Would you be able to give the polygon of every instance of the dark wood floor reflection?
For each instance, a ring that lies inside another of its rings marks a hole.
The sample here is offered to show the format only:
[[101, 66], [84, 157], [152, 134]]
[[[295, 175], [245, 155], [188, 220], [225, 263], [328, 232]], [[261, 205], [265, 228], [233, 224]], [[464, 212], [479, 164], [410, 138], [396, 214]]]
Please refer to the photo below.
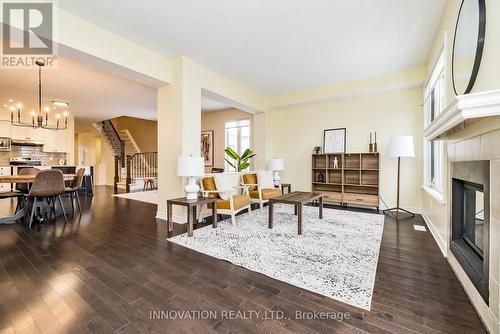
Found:
[[[484, 328], [456, 278], [429, 233], [414, 231], [413, 224], [423, 224], [421, 218], [397, 222], [386, 218], [371, 312], [367, 312], [230, 264], [167, 242], [165, 223], [155, 221], [156, 205], [111, 197], [111, 187], [97, 187], [96, 197], [83, 199], [85, 214], [65, 224], [63, 219], [42, 226], [40, 231], [28, 231], [20, 225], [0, 226], [0, 333], [191, 333], [227, 332], [240, 333], [262, 332], [267, 333], [365, 333], [485, 333]], [[184, 320], [153, 320], [150, 316], [153, 310], [216, 311], [218, 318]], [[296, 311], [328, 312], [330, 319], [296, 319]], [[241, 311], [250, 319], [237, 320], [221, 319], [223, 310]], [[350, 312], [350, 317], [338, 322], [339, 312]], [[10, 201], [0, 203], [0, 213], [4, 215]], [[259, 318], [252, 317], [248, 311], [261, 311]], [[184, 226], [177, 225], [175, 233], [182, 233]]]

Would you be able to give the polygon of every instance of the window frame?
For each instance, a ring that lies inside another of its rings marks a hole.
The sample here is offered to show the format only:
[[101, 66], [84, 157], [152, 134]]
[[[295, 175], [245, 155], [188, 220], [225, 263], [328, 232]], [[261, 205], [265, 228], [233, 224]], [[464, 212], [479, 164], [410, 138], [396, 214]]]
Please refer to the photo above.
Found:
[[[244, 152], [241, 148], [242, 128], [248, 127], [249, 131], [249, 144], [247, 148], [252, 149], [252, 118], [241, 118], [239, 119], [229, 119], [224, 121], [224, 149], [229, 146], [228, 141], [227, 130], [235, 128], [237, 129], [237, 145], [236, 152], [241, 155]], [[248, 121], [248, 125], [239, 125], [231, 127], [227, 127], [227, 123], [238, 123], [244, 121]], [[235, 172], [234, 168], [233, 168], [224, 160], [224, 166], [226, 171]], [[251, 162], [250, 167], [253, 167], [253, 162]], [[224, 153], [224, 158], [226, 158], [226, 156]]]
[[[445, 110], [446, 92], [446, 72], [445, 49], [443, 48], [424, 87], [424, 128], [426, 128]], [[424, 183], [423, 187], [426, 191], [440, 202], [444, 203], [445, 178], [444, 161], [444, 141], [430, 141], [424, 138]]]

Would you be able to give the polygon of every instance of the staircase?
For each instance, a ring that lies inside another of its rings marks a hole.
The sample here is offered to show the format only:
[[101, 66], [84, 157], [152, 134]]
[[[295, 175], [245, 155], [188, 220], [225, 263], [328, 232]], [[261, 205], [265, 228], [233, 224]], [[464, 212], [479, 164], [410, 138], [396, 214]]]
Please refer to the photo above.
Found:
[[116, 159], [115, 165], [115, 189], [120, 189], [130, 191], [141, 190], [143, 187], [143, 183], [142, 179], [134, 178], [130, 180], [128, 187], [127, 186], [127, 164], [129, 160], [127, 157], [131, 157], [141, 152], [139, 148], [130, 134], [129, 130], [123, 130], [117, 131], [111, 120], [107, 120], [100, 123], [101, 133], [105, 139], [105, 142], [109, 147]]

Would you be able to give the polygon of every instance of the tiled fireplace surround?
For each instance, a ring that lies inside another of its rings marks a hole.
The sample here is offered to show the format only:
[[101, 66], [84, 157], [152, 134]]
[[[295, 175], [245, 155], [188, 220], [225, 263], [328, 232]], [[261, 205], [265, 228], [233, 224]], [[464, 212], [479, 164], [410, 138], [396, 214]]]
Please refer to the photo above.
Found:
[[[499, 306], [500, 274], [500, 118], [495, 117], [477, 122], [469, 126], [464, 130], [451, 135], [447, 141], [448, 145], [448, 159], [449, 163], [456, 161], [490, 160], [490, 237], [489, 248], [490, 252], [489, 271], [489, 305], [484, 302], [472, 283], [452, 253], [448, 251], [448, 259], [452, 267], [462, 283], [473, 303], [492, 333], [500, 333], [499, 320], [500, 310]], [[450, 241], [448, 239], [448, 250]], [[452, 226], [450, 221], [448, 226]]]

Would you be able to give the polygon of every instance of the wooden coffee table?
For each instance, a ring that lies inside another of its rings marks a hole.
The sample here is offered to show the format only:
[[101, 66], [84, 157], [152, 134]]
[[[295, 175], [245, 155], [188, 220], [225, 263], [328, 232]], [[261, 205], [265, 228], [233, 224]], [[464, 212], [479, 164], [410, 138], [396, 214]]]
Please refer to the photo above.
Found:
[[302, 209], [304, 204], [307, 204], [317, 200], [319, 200], [319, 218], [323, 220], [323, 195], [320, 193], [307, 192], [303, 192], [295, 191], [279, 197], [271, 198], [269, 201], [269, 229], [272, 229], [273, 225], [273, 207], [275, 203], [291, 204], [295, 206], [294, 214], [298, 216], [298, 234], [302, 236]]

